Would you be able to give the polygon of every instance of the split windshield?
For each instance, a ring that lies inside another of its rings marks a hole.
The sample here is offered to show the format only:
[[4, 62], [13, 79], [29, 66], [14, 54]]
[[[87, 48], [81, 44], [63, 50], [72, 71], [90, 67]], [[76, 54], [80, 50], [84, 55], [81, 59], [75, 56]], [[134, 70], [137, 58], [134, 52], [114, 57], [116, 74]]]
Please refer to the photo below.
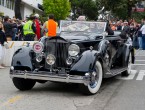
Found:
[[106, 22], [92, 22], [88, 21], [90, 22], [86, 21], [61, 21], [60, 24], [60, 32], [63, 33], [63, 32], [65, 33], [69, 32], [70, 33], [78, 32], [83, 34], [86, 33], [101, 34], [105, 31], [106, 27]]

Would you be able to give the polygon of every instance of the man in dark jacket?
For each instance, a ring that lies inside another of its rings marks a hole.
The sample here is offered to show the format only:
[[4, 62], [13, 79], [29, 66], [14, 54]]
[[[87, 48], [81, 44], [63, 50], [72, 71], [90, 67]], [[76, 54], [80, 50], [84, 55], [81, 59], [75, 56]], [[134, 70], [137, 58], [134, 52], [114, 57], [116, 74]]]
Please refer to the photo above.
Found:
[[12, 30], [15, 28], [17, 28], [17, 24], [15, 23], [10, 23], [9, 18], [9, 16], [5, 16], [4, 19], [4, 24], [3, 22], [5, 34], [7, 39], [7, 41], [12, 41], [12, 37], [14, 36], [14, 32]]
[[111, 28], [109, 24], [109, 21], [107, 21], [106, 30], [108, 33], [108, 35], [114, 35], [114, 32]]

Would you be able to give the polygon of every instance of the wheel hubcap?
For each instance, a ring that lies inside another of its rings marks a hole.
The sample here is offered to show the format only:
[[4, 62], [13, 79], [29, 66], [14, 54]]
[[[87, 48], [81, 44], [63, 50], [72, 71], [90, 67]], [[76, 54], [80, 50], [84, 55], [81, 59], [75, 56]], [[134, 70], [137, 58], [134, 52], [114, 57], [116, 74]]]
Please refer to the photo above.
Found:
[[95, 88], [97, 86], [99, 77], [97, 73], [99, 71], [97, 70], [96, 70], [92, 73], [90, 85], [91, 88]]

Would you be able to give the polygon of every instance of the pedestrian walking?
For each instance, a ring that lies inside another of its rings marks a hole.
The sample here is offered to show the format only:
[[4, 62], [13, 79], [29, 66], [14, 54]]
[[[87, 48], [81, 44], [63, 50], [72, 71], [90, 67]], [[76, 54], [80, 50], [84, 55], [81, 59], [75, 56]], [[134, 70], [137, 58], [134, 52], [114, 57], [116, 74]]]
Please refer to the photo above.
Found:
[[24, 24], [23, 29], [24, 41], [34, 41], [36, 30], [35, 24], [34, 20], [35, 22], [35, 17], [34, 16], [30, 16], [28, 21]]
[[50, 14], [49, 17], [48, 21], [45, 22], [42, 28], [43, 30], [47, 29], [49, 31], [47, 32], [46, 33], [45, 35], [49, 37], [56, 37], [57, 33], [57, 28], [58, 24], [57, 23], [54, 19], [54, 15], [52, 14]]
[[5, 68], [2, 66], [2, 62], [4, 55], [4, 49], [3, 48], [5, 40], [6, 42], [6, 37], [4, 32], [3, 31], [3, 25], [0, 21], [0, 69]]

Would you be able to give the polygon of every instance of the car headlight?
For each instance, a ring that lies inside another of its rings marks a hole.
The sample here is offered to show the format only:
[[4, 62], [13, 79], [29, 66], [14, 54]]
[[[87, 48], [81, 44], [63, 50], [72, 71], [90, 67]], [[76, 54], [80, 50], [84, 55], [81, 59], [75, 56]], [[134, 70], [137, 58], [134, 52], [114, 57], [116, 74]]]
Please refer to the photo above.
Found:
[[36, 59], [36, 61], [40, 63], [42, 60], [42, 56], [37, 56]]
[[35, 43], [34, 43], [33, 47], [33, 51], [36, 53], [41, 53], [43, 51], [44, 47], [43, 43], [39, 42]]
[[40, 63], [43, 59], [44, 55], [45, 56], [43, 52], [39, 54], [36, 54], [36, 61]]
[[47, 64], [52, 65], [55, 63], [56, 59], [54, 55], [50, 54], [49, 54], [46, 59]]
[[77, 56], [78, 55], [80, 51], [80, 47], [79, 46], [75, 44], [71, 44], [68, 49], [68, 52], [70, 56]]

